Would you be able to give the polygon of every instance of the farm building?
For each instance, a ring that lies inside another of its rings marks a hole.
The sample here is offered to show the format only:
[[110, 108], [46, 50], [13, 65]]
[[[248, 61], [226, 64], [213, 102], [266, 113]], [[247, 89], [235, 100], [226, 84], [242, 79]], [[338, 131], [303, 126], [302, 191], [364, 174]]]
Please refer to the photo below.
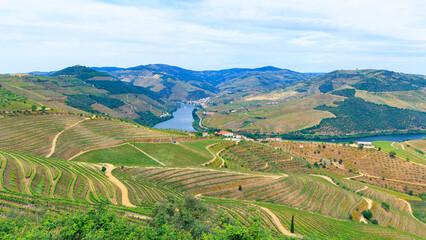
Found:
[[355, 142], [357, 146], [359, 146], [363, 145], [363, 147], [370, 148], [374, 148], [374, 145], [370, 142], [361, 141], [357, 141]]
[[231, 137], [235, 136], [234, 135], [232, 132], [226, 131], [219, 131], [221, 132], [217, 133], [218, 136]]
[[266, 141], [278, 142], [282, 142], [282, 138], [278, 137], [274, 138], [266, 138]]

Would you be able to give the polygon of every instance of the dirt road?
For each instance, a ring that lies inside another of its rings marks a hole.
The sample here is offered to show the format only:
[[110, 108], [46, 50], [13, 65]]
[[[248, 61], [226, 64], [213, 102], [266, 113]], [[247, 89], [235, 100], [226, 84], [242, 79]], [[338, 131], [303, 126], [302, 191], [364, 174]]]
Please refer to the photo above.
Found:
[[268, 209], [264, 207], [258, 206], [271, 217], [274, 224], [278, 229], [281, 233], [287, 236], [300, 238], [302, 236], [300, 236], [296, 234], [292, 233], [286, 229], [284, 228], [282, 224], [278, 218], [273, 212]]
[[50, 151], [46, 156], [46, 158], [48, 158], [52, 156], [55, 151], [57, 140], [61, 134], [67, 130], [71, 129], [72, 128], [80, 123], [89, 119], [90, 118], [86, 118], [82, 120], [81, 120], [66, 128], [57, 134], [54, 138], [52, 142], [52, 145]]
[[131, 203], [128, 196], [128, 190], [126, 186], [120, 181], [112, 175], [112, 169], [113, 171], [116, 167], [111, 164], [104, 164], [106, 167], [105, 175], [106, 173], [106, 175], [112, 183], [113, 182], [121, 191], [122, 201], [122, 205], [126, 206], [127, 207], [137, 207]]

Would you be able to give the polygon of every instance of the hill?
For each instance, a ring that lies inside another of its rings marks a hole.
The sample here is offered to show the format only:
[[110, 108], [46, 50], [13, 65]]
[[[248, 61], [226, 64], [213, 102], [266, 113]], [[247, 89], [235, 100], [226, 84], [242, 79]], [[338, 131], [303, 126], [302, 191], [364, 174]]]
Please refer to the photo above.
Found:
[[[355, 239], [355, 232], [364, 239], [421, 239], [425, 237], [425, 224], [412, 217], [410, 207], [399, 198], [416, 201], [415, 209], [422, 209], [423, 203], [416, 197], [374, 186], [384, 184], [390, 189], [392, 180], [409, 181], [414, 185], [423, 183], [424, 168], [401, 159], [389, 157], [389, 153], [328, 144], [325, 148], [321, 145], [319, 154], [317, 143], [307, 143], [303, 149], [295, 142], [277, 143], [266, 145], [255, 142], [241, 142], [237, 144], [216, 138], [210, 139], [179, 136], [108, 118], [88, 118], [79, 114], [47, 112], [5, 115], [0, 120], [0, 210], [2, 224], [8, 224], [15, 210], [44, 219], [44, 209], [62, 219], [103, 203], [109, 210], [118, 212], [128, 224], [133, 223], [146, 227], [154, 223], [163, 225], [170, 219], [168, 223], [180, 229], [181, 225], [176, 222], [182, 217], [188, 224], [188, 219], [200, 219], [200, 214], [188, 216], [189, 210], [205, 204], [201, 212], [206, 215], [204, 220], [195, 220], [197, 227], [186, 229], [192, 234], [209, 233], [210, 229], [225, 230], [215, 227], [194, 231], [204, 224], [226, 223], [253, 229], [264, 229], [275, 239], [290, 235], [290, 220], [294, 215], [296, 224], [295, 236], [311, 236], [315, 238]], [[343, 159], [343, 168], [362, 172], [370, 177], [357, 176], [346, 170], [339, 171], [330, 166], [322, 168], [329, 158], [338, 156]], [[362, 215], [363, 210], [370, 210], [374, 217], [365, 221]], [[311, 167], [318, 158], [327, 159], [321, 162], [321, 168]], [[380, 174], [383, 169], [386, 180], [378, 181], [373, 177]], [[382, 207], [381, 202], [390, 203], [389, 211]], [[416, 195], [423, 189], [410, 187]], [[346, 175], [363, 181], [345, 180]], [[313, 174], [331, 174], [332, 178]], [[357, 156], [368, 156], [362, 162]], [[162, 228], [161, 232], [168, 232], [171, 228]], [[173, 213], [169, 217], [163, 218], [166, 213]], [[373, 164], [381, 164], [378, 170]], [[399, 190], [400, 185], [394, 184], [395, 188]], [[372, 224], [376, 219], [379, 225]], [[156, 221], [147, 221], [150, 217]], [[217, 160], [224, 162], [217, 165]], [[412, 145], [422, 146], [416, 142]]]
[[352, 87], [358, 90], [364, 90], [370, 92], [383, 92], [406, 91], [419, 90], [424, 87], [426, 87], [426, 77], [424, 76], [400, 73], [386, 70], [380, 70], [368, 69], [366, 70], [340, 70], [331, 72], [317, 77], [299, 84], [298, 87], [305, 88], [308, 92], [319, 93], [325, 93], [344, 87]]
[[33, 101], [31, 105], [24, 110], [30, 110], [32, 105], [40, 107], [44, 105], [53, 109], [69, 111], [87, 114], [95, 114], [109, 116], [116, 118], [129, 119], [146, 126], [151, 126], [161, 121], [168, 119], [169, 114], [177, 108], [176, 104], [145, 88], [137, 86], [133, 86], [113, 78], [107, 74], [82, 66], [73, 66], [53, 73], [49, 76], [43, 76], [21, 75], [0, 76], [0, 82], [1, 86], [9, 91]]
[[[399, 73], [383, 70], [340, 70], [318, 76], [314, 78], [297, 82], [283, 89], [277, 90], [264, 94], [253, 94], [236, 101], [228, 102], [214, 99], [212, 106], [199, 111], [198, 115], [202, 117], [201, 121], [205, 127], [224, 129], [230, 129], [248, 134], [270, 134], [274, 135], [286, 133], [283, 137], [312, 137], [312, 135], [322, 135], [328, 137], [339, 135], [374, 134], [411, 131], [418, 132], [425, 131], [426, 118], [425, 114], [426, 104], [426, 76]], [[213, 114], [202, 116], [203, 111], [213, 112]]]
[[240, 68], [212, 71], [194, 71], [172, 66], [161, 64], [150, 64], [152, 65], [139, 66], [125, 69], [107, 68], [93, 68], [107, 73], [125, 82], [128, 82], [136, 86], [141, 86], [146, 87], [154, 91], [171, 100], [197, 100], [201, 98], [216, 96], [217, 94], [228, 93], [243, 93], [247, 95], [249, 93], [261, 93], [269, 91], [273, 89], [282, 88], [295, 82], [312, 78], [317, 75], [313, 74], [306, 74], [273, 67], [265, 67], [252, 69]]

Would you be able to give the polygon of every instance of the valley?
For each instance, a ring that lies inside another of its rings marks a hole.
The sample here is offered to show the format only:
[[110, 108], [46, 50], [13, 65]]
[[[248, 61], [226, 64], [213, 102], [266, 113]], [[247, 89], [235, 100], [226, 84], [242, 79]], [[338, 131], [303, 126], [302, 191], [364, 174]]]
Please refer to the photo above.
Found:
[[[320, 75], [304, 74], [269, 67], [257, 69], [238, 69], [198, 72], [164, 66], [151, 65], [132, 69], [113, 69], [114, 74], [103, 68], [70, 67], [46, 76], [0, 76], [0, 222], [10, 224], [17, 219], [28, 219], [35, 232], [51, 237], [64, 233], [64, 221], [83, 221], [86, 217], [103, 219], [96, 211], [108, 217], [111, 223], [150, 239], [167, 239], [167, 234], [182, 234], [188, 239], [207, 239], [218, 234], [227, 239], [235, 237], [235, 229], [272, 239], [426, 239], [425, 207], [426, 181], [425, 139], [405, 141], [374, 141], [365, 145], [352, 141], [320, 142], [321, 138], [334, 138], [387, 133], [424, 133], [425, 113], [422, 108], [424, 87], [421, 77], [369, 70], [335, 72]], [[195, 102], [206, 97], [211, 97], [180, 115], [166, 123], [162, 118], [172, 114], [182, 102]], [[39, 224], [64, 219], [49, 230]], [[161, 120], [166, 127], [150, 128]], [[263, 88], [260, 83], [265, 80], [272, 81]], [[392, 82], [403, 77], [404, 84]], [[202, 119], [193, 123], [194, 114]], [[289, 140], [285, 137], [295, 137], [303, 140]], [[379, 80], [382, 87], [373, 86]], [[315, 141], [301, 141], [312, 137]], [[180, 225], [187, 220], [188, 227]], [[144, 83], [145, 87], [134, 86]], [[188, 123], [179, 121], [186, 118]]]

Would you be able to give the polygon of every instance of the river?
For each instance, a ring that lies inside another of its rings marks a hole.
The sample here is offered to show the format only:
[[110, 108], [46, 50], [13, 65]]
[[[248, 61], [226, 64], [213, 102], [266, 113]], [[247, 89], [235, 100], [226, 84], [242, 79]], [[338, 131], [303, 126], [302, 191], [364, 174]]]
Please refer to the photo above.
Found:
[[[181, 103], [181, 107], [176, 110], [173, 114], [173, 118], [155, 125], [154, 128], [165, 129], [177, 129], [187, 131], [197, 131], [193, 128], [192, 124], [194, 120], [192, 114], [192, 112], [196, 107], [192, 105]], [[348, 142], [349, 140], [358, 141], [366, 141], [370, 142], [375, 141], [385, 141], [400, 142], [408, 140], [414, 140], [426, 138], [426, 134], [397, 134], [395, 135], [390, 135], [376, 136], [355, 138], [341, 139], [331, 140], [333, 139], [311, 140], [304, 140], [300, 139], [300, 141], [309, 141], [332, 142]]]
[[335, 139], [335, 140], [331, 139], [311, 140], [299, 140], [302, 141], [309, 141], [330, 142], [334, 142], [338, 143], [345, 142], [349, 142], [350, 140], [357, 141], [365, 141], [369, 142], [378, 141], [383, 141], [400, 142], [408, 140], [416, 140], [426, 138], [426, 134], [397, 134], [395, 135], [385, 135], [379, 136], [363, 137], [357, 138], [339, 139]]
[[192, 111], [196, 108], [194, 105], [192, 105], [181, 103], [181, 107], [176, 110], [173, 114], [173, 118], [155, 125], [154, 128], [163, 129], [177, 129], [187, 131], [197, 131], [193, 128], [192, 124], [194, 120], [192, 115]]

